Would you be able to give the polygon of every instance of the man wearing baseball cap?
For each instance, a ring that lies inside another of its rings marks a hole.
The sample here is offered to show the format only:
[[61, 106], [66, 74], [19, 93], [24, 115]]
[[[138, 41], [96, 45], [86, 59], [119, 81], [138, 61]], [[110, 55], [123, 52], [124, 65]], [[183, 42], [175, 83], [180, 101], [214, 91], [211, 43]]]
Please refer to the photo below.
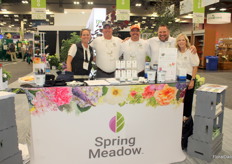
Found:
[[137, 62], [137, 68], [138, 76], [144, 77], [144, 71], [146, 59], [146, 56], [149, 55], [149, 48], [148, 44], [145, 40], [141, 39], [140, 38], [140, 26], [136, 24], [135, 24], [130, 27], [130, 39], [122, 43], [122, 47], [123, 59], [126, 60], [136, 60]]
[[99, 78], [105, 78], [114, 77], [114, 73], [116, 69], [116, 60], [118, 60], [121, 54], [121, 50], [120, 49], [122, 40], [120, 38], [112, 36], [113, 31], [112, 24], [110, 21], [106, 21], [102, 23], [103, 30], [102, 28], [103, 37], [98, 37], [90, 44], [96, 52], [96, 64], [98, 68], [97, 69], [96, 77]]

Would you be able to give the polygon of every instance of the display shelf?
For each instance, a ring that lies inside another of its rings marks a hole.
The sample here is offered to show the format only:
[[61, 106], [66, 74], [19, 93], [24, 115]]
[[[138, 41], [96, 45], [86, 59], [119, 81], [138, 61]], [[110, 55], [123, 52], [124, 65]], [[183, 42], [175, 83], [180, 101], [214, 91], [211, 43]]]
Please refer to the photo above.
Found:
[[195, 35], [194, 36], [194, 44], [197, 50], [197, 51], [199, 58], [200, 61], [199, 68], [203, 68], [204, 62], [204, 34], [197, 34]]
[[1, 105], [0, 112], [0, 164], [21, 164], [23, 163], [22, 159], [21, 152], [18, 148], [18, 143], [17, 130], [15, 112], [15, 105], [14, 101], [15, 101], [14, 97], [15, 95], [14, 93], [4, 92], [0, 92], [0, 107]]
[[188, 146], [187, 153], [191, 156], [199, 158], [205, 160], [209, 162], [213, 159], [213, 155], [215, 155], [221, 151], [222, 147], [223, 133], [222, 134], [223, 125], [224, 113], [225, 93], [227, 86], [223, 86], [212, 84], [206, 84], [199, 88], [196, 92], [196, 107], [194, 119], [193, 135], [188, 139]]
[[224, 70], [228, 70], [232, 69], [232, 38], [220, 38], [218, 44], [216, 46], [216, 54], [219, 58], [219, 69]]

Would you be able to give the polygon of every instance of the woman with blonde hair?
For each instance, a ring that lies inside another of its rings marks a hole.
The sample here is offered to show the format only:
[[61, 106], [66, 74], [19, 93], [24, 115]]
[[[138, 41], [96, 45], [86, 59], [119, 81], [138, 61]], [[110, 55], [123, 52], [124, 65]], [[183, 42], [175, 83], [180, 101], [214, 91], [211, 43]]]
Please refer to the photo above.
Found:
[[190, 49], [190, 45], [189, 40], [185, 34], [179, 34], [176, 39], [176, 46], [178, 50], [177, 61], [177, 75], [178, 75], [185, 72], [188, 80], [189, 80], [189, 82], [186, 89], [186, 92], [184, 100], [183, 123], [182, 138], [182, 148], [185, 149], [187, 148], [188, 137], [192, 134], [193, 127], [193, 123], [191, 115], [192, 111], [193, 93], [194, 95], [195, 80], [198, 69], [199, 62], [199, 58], [197, 53], [193, 54]]

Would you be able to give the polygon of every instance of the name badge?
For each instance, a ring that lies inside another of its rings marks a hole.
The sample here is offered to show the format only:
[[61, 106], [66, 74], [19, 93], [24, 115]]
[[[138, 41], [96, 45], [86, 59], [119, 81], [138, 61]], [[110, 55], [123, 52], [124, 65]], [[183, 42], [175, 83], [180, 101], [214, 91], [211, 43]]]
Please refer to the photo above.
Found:
[[88, 70], [89, 64], [88, 62], [83, 62], [83, 69]]

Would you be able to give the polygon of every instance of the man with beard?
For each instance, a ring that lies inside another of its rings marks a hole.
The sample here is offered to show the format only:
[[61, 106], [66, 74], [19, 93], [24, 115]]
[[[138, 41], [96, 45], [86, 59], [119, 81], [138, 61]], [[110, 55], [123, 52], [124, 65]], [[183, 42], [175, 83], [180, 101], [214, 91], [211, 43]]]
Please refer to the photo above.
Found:
[[107, 78], [114, 77], [114, 75], [116, 68], [116, 60], [118, 60], [120, 56], [121, 52], [121, 50], [120, 49], [122, 40], [120, 38], [112, 36], [113, 31], [111, 22], [107, 21], [102, 23], [103, 27], [102, 31], [103, 35], [102, 37], [99, 37], [93, 40], [91, 44], [90, 44], [92, 48], [96, 51], [96, 64], [98, 68], [97, 69], [96, 77], [99, 78]]
[[123, 41], [122, 47], [123, 59], [126, 60], [136, 60], [137, 62], [137, 68], [138, 76], [140, 77], [144, 77], [144, 71], [146, 59], [146, 56], [149, 55], [149, 47], [147, 43], [147, 42], [142, 39], [140, 39], [140, 27], [137, 25], [132, 25], [130, 28], [130, 39], [124, 42]]
[[[165, 25], [160, 25], [158, 29], [158, 37], [153, 37], [148, 40], [149, 48], [150, 46], [151, 61], [151, 65], [156, 64], [158, 64], [159, 50], [161, 48], [175, 48], [175, 46], [176, 38], [174, 38], [170, 36], [170, 32], [167, 26]], [[197, 51], [195, 46], [191, 46], [190, 48], [192, 53], [195, 54], [196, 52]]]

